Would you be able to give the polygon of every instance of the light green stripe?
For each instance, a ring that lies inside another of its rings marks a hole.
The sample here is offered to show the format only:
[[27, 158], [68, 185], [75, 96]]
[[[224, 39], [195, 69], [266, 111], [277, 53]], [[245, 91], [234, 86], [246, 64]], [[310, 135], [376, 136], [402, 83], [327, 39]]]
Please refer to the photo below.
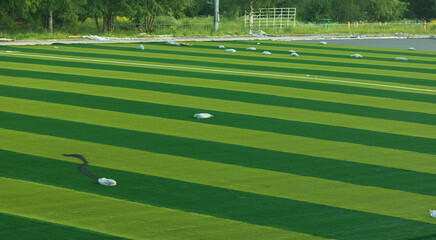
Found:
[[[84, 69], [78, 71], [74, 68], [50, 66], [45, 66], [44, 70], [53, 73], [69, 74], [87, 77], [85, 76], [101, 77], [115, 79], [142, 81], [161, 83], [175, 84], [184, 86], [188, 86], [212, 88], [227, 90], [264, 94], [283, 97], [289, 97], [305, 99], [310, 99], [320, 101], [324, 101], [382, 108], [397, 110], [435, 114], [436, 114], [436, 104], [377, 97], [363, 96], [353, 94], [333, 93], [329, 92], [277, 86], [236, 82], [220, 80], [207, 80], [191, 78], [168, 76], [163, 77], [149, 74], [144, 74], [104, 70]], [[14, 63], [6, 63], [7, 67], [11, 69], [37, 71], [41, 69], [41, 65]]]
[[211, 111], [219, 111], [280, 119], [322, 124], [383, 132], [421, 137], [434, 138], [436, 135], [436, 126], [432, 125], [420, 124], [389, 120], [353, 116], [349, 115], [315, 111], [266, 105], [239, 102], [198, 97], [151, 91], [83, 84], [42, 80], [23, 78], [15, 78], [9, 77], [3, 79], [0, 84], [21, 87], [26, 87], [38, 89], [69, 92], [98, 96], [153, 103], [200, 109], [208, 109]]
[[10, 140], [2, 145], [3, 149], [32, 155], [67, 161], [73, 161], [59, 154], [77, 152], [87, 156], [88, 161], [92, 159], [92, 165], [173, 179], [241, 191], [308, 202], [330, 206], [384, 215], [435, 224], [434, 220], [428, 216], [428, 210], [436, 208], [436, 197], [374, 187], [356, 185], [342, 182], [271, 171], [197, 160], [160, 154], [153, 154], [143, 151], [67, 139], [8, 130], [0, 130], [3, 137]]
[[198, 214], [191, 213], [143, 204], [107, 197], [65, 189], [57, 187], [0, 177], [0, 184], [1, 188], [0, 197], [2, 201], [0, 211], [6, 213], [75, 227], [122, 237], [137, 239], [208, 239], [212, 238], [223, 239], [275, 239], [288, 237], [292, 239], [324, 239], [315, 236], [245, 223]]

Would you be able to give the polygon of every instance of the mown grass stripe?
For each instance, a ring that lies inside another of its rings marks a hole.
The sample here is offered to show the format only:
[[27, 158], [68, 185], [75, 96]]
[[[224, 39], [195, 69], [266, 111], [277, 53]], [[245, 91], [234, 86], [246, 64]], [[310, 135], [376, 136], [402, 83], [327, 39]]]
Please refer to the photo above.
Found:
[[[74, 161], [69, 158], [59, 156], [59, 152], [79, 152], [89, 159], [93, 159], [93, 165], [173, 179], [216, 187], [300, 201], [384, 215], [434, 224], [434, 219], [428, 217], [428, 209], [435, 204], [435, 197], [409, 193], [401, 191], [369, 187], [322, 179], [257, 169], [241, 167], [232, 165], [201, 161], [189, 158], [183, 158], [161, 154], [155, 154], [142, 151], [68, 139], [7, 130], [1, 130], [2, 136], [11, 140], [4, 144], [2, 148], [18, 152], [68, 161]], [[393, 205], [396, 211], [392, 211]]]
[[[95, 232], [54, 223], [37, 220], [0, 212], [0, 230], [2, 239], [18, 239], [22, 240], [47, 239], [71, 240], [72, 239], [91, 239], [95, 240], [118, 239], [127, 239], [119, 237]], [[2, 163], [8, 161], [0, 161], [0, 165]]]
[[[10, 178], [32, 181], [64, 188], [147, 204], [203, 214], [255, 224], [315, 235], [327, 238], [344, 239], [390, 239], [405, 235], [412, 237], [436, 233], [435, 226], [384, 216], [359, 212], [291, 200], [260, 195], [174, 180], [134, 173], [89, 166], [89, 170], [97, 174], [116, 178], [119, 184], [112, 192], [93, 183], [79, 174], [76, 169], [78, 164], [70, 163], [5, 151], [0, 151], [0, 156], [4, 158], [15, 159], [15, 161], [0, 162], [0, 175]], [[313, 223], [314, 218], [317, 225], [323, 225], [323, 228], [314, 228]], [[8, 171], [4, 169], [12, 169], [15, 171]]]
[[[237, 81], [243, 81], [247, 78], [251, 80], [254, 79], [261, 82], [261, 84], [268, 83], [269, 85], [286, 86], [296, 84], [300, 87], [302, 83], [306, 86], [308, 84], [314, 86], [320, 85], [319, 91], [322, 89], [335, 92], [334, 88], [347, 90], [347, 92], [355, 93], [364, 95], [376, 91], [395, 98], [401, 95], [407, 94], [416, 97], [421, 101], [435, 103], [434, 95], [422, 94], [434, 91], [430, 89], [420, 89], [405, 87], [374, 84], [369, 84], [364, 82], [344, 81], [326, 80], [327, 82], [331, 82], [333, 84], [322, 83], [310, 81], [312, 77], [303, 77], [299, 78], [307, 81], [276, 79], [277, 83], [274, 80], [266, 82], [264, 78], [247, 76], [239, 76]], [[216, 79], [217, 76], [225, 76], [227, 80], [235, 81], [234, 75], [226, 74], [223, 72], [217, 71], [212, 74], [199, 72], [192, 69], [174, 70], [176, 69], [165, 69], [164, 74], [162, 69], [133, 67], [134, 66], [124, 66], [118, 65], [115, 67], [111, 65], [88, 63], [43, 60], [31, 58], [17, 58], [13, 55], [7, 56], [1, 53], [0, 59], [8, 62], [34, 64], [42, 64], [46, 66], [54, 66], [78, 68], [87, 69], [116, 71], [134, 73], [151, 73], [155, 72], [156, 74], [186, 77], [200, 77], [206, 79]], [[393, 92], [381, 89], [368, 88], [367, 86], [379, 88], [391, 88], [391, 90], [414, 91], [414, 93]], [[344, 84], [359, 85], [359, 87], [342, 85], [339, 84]], [[279, 77], [279, 75], [267, 75], [264, 77]], [[231, 72], [234, 74], [241, 74], [236, 72]], [[287, 77], [283, 75], [282, 77]]]
[[247, 83], [231, 81], [169, 76], [162, 77], [162, 75], [154, 74], [143, 74], [101, 70], [83, 69], [78, 73], [74, 68], [58, 67], [50, 66], [44, 71], [34, 71], [40, 68], [39, 65], [28, 64], [8, 63], [8, 69], [4, 68], [0, 68], [0, 75], [15, 77], [22, 77], [40, 79], [53, 80], [66, 79], [71, 82], [75, 82], [84, 78], [89, 79], [94, 82], [100, 81], [104, 81], [125, 83], [131, 81], [135, 82], [158, 83], [169, 84], [170, 86], [179, 85], [190, 87], [210, 88], [234, 91], [238, 91], [283, 97], [290, 97], [315, 100], [366, 106], [373, 107], [424, 113], [436, 114], [436, 108], [434, 104], [420, 102], [408, 100], [407, 101], [383, 97], [360, 96], [360, 95], [341, 93], [335, 92], [311, 90], [291, 87], [285, 87], [253, 83]]
[[[162, 54], [174, 56], [178, 56], [201, 57], [217, 59], [222, 59], [243, 60], [256, 62], [279, 63], [289, 62], [295, 64], [308, 64], [312, 65], [336, 67], [339, 65], [343, 67], [359, 69], [364, 68], [395, 71], [421, 73], [425, 73], [436, 74], [436, 70], [427, 68], [421, 68], [401, 66], [394, 66], [375, 64], [369, 64], [368, 61], [362, 62], [350, 62], [350, 56], [348, 55], [336, 56], [330, 53], [328, 56], [329, 62], [327, 59], [323, 61], [319, 60], [301, 58], [297, 59], [290, 59], [290, 54], [285, 50], [278, 52], [279, 50], [274, 51], [274, 57], [265, 58], [265, 56], [253, 55], [240, 55], [242, 54], [224, 55], [218, 52], [217, 48], [196, 44], [192, 50], [197, 50], [195, 51], [186, 51], [185, 49], [175, 48], [171, 46], [166, 46], [154, 44], [145, 44], [147, 56], [151, 53], [158, 54]], [[119, 45], [115, 46], [107, 45], [85, 44], [79, 45], [77, 44], [62, 48], [65, 49], [75, 48], [86, 49], [101, 50], [118, 54], [127, 53], [131, 55], [141, 56], [142, 54], [130, 44], [128, 45]], [[300, 53], [305, 56], [317, 56], [317, 54], [308, 52]], [[200, 52], [198, 51], [199, 47], [201, 49], [213, 49], [216, 51]], [[259, 52], [266, 50], [272, 50], [270, 49], [258, 49]], [[336, 58], [343, 59], [343, 61], [338, 60]], [[156, 48], [156, 45], [162, 47]], [[246, 51], [245, 49], [241, 49], [241, 51]], [[276, 57], [277, 54], [280, 57]], [[372, 59], [370, 56], [368, 59]], [[393, 59], [388, 60], [393, 61]]]
[[[51, 128], [47, 131], [39, 131], [27, 128], [21, 128], [6, 126], [10, 129], [17, 129], [63, 137], [137, 149], [160, 153], [224, 163], [297, 174], [308, 176], [320, 177], [357, 184], [397, 189], [408, 191], [417, 191], [422, 194], [435, 194], [427, 189], [405, 186], [403, 180], [409, 181], [408, 175], [413, 173], [402, 170], [391, 169], [384, 167], [346, 162], [330, 159], [305, 155], [280, 152], [234, 145], [169, 136], [161, 136], [149, 133], [136, 133], [136, 137], [132, 131], [97, 127], [74, 123], [70, 123], [71, 127], [65, 122], [61, 122], [54, 120], [41, 121], [41, 118], [30, 118], [41, 128]], [[12, 122], [8, 125], [27, 125], [24, 117], [8, 118], [8, 114], [2, 114], [3, 120]], [[94, 115], [89, 112], [78, 113], [52, 108], [59, 114], [69, 116], [80, 115]], [[125, 119], [129, 116], [114, 118], [104, 114], [97, 114], [108, 122], [112, 122], [118, 119]], [[213, 132], [214, 128], [206, 131], [198, 125], [195, 129], [197, 135], [203, 135], [207, 132]], [[142, 122], [153, 122], [145, 119], [128, 125], [138, 125]], [[217, 152], [227, 152], [231, 157], [223, 157]], [[186, 123], [180, 123], [189, 132], [191, 127]], [[379, 182], [381, 173], [385, 173], [387, 178]], [[92, 137], [83, 136], [88, 132], [93, 132]], [[229, 135], [224, 128], [219, 130], [219, 132]], [[155, 128], [166, 128], [160, 125], [155, 124]], [[395, 179], [404, 174], [405, 178]], [[145, 144], [144, 139], [151, 139]], [[366, 177], [353, 178], [357, 175]], [[312, 166], [318, 166], [315, 171]], [[265, 134], [266, 138], [272, 139]], [[6, 123], [0, 126], [5, 127]], [[384, 164], [380, 160], [379, 164]]]
[[[0, 84], [6, 84], [11, 85], [7, 91], [2, 91], [6, 97], [11, 91], [15, 96], [38, 100], [40, 97], [30, 91], [30, 94], [22, 95], [19, 90], [23, 91], [27, 88], [45, 89], [38, 93], [53, 96], [51, 101], [66, 101], [64, 97], [70, 93], [71, 101], [77, 96], [94, 99], [100, 102], [105, 99], [108, 101], [117, 102], [117, 107], [121, 102], [125, 102], [129, 106], [133, 106], [133, 102], [138, 103], [145, 107], [152, 103], [163, 107], [169, 110], [168, 106], [180, 107], [184, 109], [193, 109], [189, 115], [199, 111], [206, 111], [247, 115], [260, 117], [322, 124], [343, 127], [354, 128], [374, 131], [413, 136], [434, 138], [434, 125], [428, 125], [405, 122], [359, 117], [341, 114], [327, 113], [306, 110], [267, 106], [262, 105], [197, 97], [162, 93], [151, 91], [130, 89], [91, 85], [31, 79], [15, 78], [6, 78]], [[336, 120], [341, 118], [341, 122]], [[139, 110], [135, 110], [137, 114]]]
[[[2, 201], [0, 211], [12, 214], [71, 226], [110, 234], [132, 239], [208, 239], [212, 238], [223, 239], [237, 238], [242, 239], [252, 239], [256, 238], [267, 239], [284, 238], [284, 237], [309, 239], [317, 237], [308, 235], [224, 219], [159, 207], [107, 197], [46, 185], [0, 177], [0, 184], [3, 190], [0, 194]], [[420, 226], [423, 230], [432, 231], [429, 227], [421, 224]], [[112, 189], [106, 189], [106, 191], [116, 191], [116, 188]]]
[[[148, 131], [163, 134], [167, 133], [182, 137], [189, 136], [190, 131], [206, 134], [209, 132], [220, 132], [225, 135], [233, 136], [235, 131], [239, 130], [240, 134], [250, 135], [253, 137], [260, 134], [256, 132], [244, 131], [241, 129], [255, 129], [257, 125], [271, 126], [273, 129], [270, 133], [275, 133], [306, 137], [348, 143], [353, 143], [371, 146], [418, 152], [435, 154], [436, 150], [432, 147], [436, 144], [436, 139], [414, 137], [402, 135], [377, 132], [315, 124], [292, 121], [277, 121], [269, 122], [268, 119], [260, 118], [263, 122], [258, 120], [254, 117], [242, 119], [245, 116], [240, 116], [239, 125], [228, 122], [222, 120], [217, 123], [211, 120], [209, 126], [204, 126], [203, 124], [195, 122], [186, 112], [182, 112], [180, 118], [183, 121], [176, 121], [162, 118], [159, 114], [157, 118], [126, 114], [119, 112], [110, 112], [70, 106], [41, 102], [22, 100], [15, 98], [8, 98], [0, 97], [5, 106], [0, 106], [0, 111], [65, 120], [94, 124], [140, 131]], [[144, 127], [132, 127], [142, 122], [161, 122], [150, 128]], [[281, 139], [278, 135], [263, 133], [267, 137], [272, 141]], [[205, 136], [198, 139], [223, 141], [219, 138], [209, 138]], [[162, 129], [173, 129], [170, 131], [163, 131], [155, 129], [157, 125]], [[184, 126], [183, 131], [177, 130], [174, 126]], [[129, 105], [122, 105], [123, 113]], [[138, 105], [134, 105], [132, 109], [138, 109]], [[224, 128], [219, 126], [229, 126], [234, 128]], [[81, 101], [74, 97], [73, 102]], [[116, 119], [130, 119], [121, 121]], [[275, 124], [282, 122], [279, 126]], [[289, 138], [291, 141], [297, 139]], [[235, 143], [235, 141], [225, 141]], [[161, 112], [162, 108], [157, 110]], [[252, 126], [251, 128], [244, 125]]]
[[14, 70], [8, 74], [6, 73], [11, 70], [0, 71], [0, 75], [6, 75], [18, 77], [21, 76], [40, 79], [41, 78], [58, 81], [88, 84], [144, 90], [154, 91], [209, 98], [249, 103], [275, 106], [324, 112], [336, 113], [357, 116], [390, 120], [436, 125], [436, 114], [431, 114], [419, 112], [414, 112], [382, 108], [324, 101], [290, 97], [286, 97], [230, 90], [200, 87], [185, 86], [173, 84], [116, 79], [89, 77], [86, 78], [66, 75], [54, 74], [31, 74], [33, 73], [23, 74], [26, 71], [21, 71], [17, 75]]
[[[293, 65], [282, 66], [278, 67], [274, 66], [260, 66], [245, 64], [202, 61], [183, 59], [183, 60], [168, 58], [159, 58], [146, 56], [142, 57], [134, 56], [127, 56], [97, 53], [85, 53], [69, 51], [55, 51], [40, 49], [26, 49], [26, 53], [33, 53], [57, 55], [75, 57], [84, 57], [98, 59], [113, 59], [146, 62], [166, 64], [189, 66], [196, 67], [221, 68], [225, 69], [250, 71], [263, 72], [302, 74], [304, 75], [308, 74], [323, 77], [344, 78], [358, 80], [368, 80], [373, 82], [392, 83], [399, 83], [419, 86], [436, 87], [436, 81], [421, 78], [383, 75], [373, 74], [368, 74], [367, 71], [363, 72], [356, 72], [356, 70], [344, 71], [320, 70], [311, 68], [309, 69], [304, 69], [296, 67], [292, 67]], [[23, 53], [21, 53], [14, 54], [18, 56]]]

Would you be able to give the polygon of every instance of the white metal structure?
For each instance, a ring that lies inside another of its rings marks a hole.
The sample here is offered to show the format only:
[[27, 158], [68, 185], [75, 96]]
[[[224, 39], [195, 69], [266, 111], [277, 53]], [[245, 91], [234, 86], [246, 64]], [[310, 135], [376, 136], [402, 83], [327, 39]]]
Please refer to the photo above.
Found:
[[244, 20], [245, 26], [256, 27], [277, 27], [282, 28], [291, 25], [295, 26], [296, 22], [296, 8], [260, 8], [257, 12], [253, 12], [253, 22], [250, 23], [250, 15], [247, 11], [244, 16]]

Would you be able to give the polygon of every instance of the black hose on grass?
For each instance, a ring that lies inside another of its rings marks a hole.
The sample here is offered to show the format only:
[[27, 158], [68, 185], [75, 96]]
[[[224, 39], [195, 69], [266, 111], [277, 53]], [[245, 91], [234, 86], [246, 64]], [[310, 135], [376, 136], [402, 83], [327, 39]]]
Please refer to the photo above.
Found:
[[78, 171], [95, 180], [96, 181], [98, 181], [98, 178], [92, 174], [87, 171], [86, 168], [86, 167], [88, 164], [87, 160], [81, 155], [77, 154], [63, 154], [63, 156], [70, 157], [74, 157], [79, 159], [83, 161], [83, 163], [80, 167], [79, 165]]

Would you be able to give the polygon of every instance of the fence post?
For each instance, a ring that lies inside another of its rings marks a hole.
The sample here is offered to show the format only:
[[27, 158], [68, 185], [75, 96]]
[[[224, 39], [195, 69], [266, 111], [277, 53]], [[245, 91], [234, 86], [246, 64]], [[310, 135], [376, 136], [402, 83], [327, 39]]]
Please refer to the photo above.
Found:
[[350, 21], [348, 21], [348, 30], [350, 30]]
[[424, 20], [424, 30], [426, 30], [426, 20]]
[[382, 26], [382, 22], [380, 20], [379, 24], [380, 28]]

